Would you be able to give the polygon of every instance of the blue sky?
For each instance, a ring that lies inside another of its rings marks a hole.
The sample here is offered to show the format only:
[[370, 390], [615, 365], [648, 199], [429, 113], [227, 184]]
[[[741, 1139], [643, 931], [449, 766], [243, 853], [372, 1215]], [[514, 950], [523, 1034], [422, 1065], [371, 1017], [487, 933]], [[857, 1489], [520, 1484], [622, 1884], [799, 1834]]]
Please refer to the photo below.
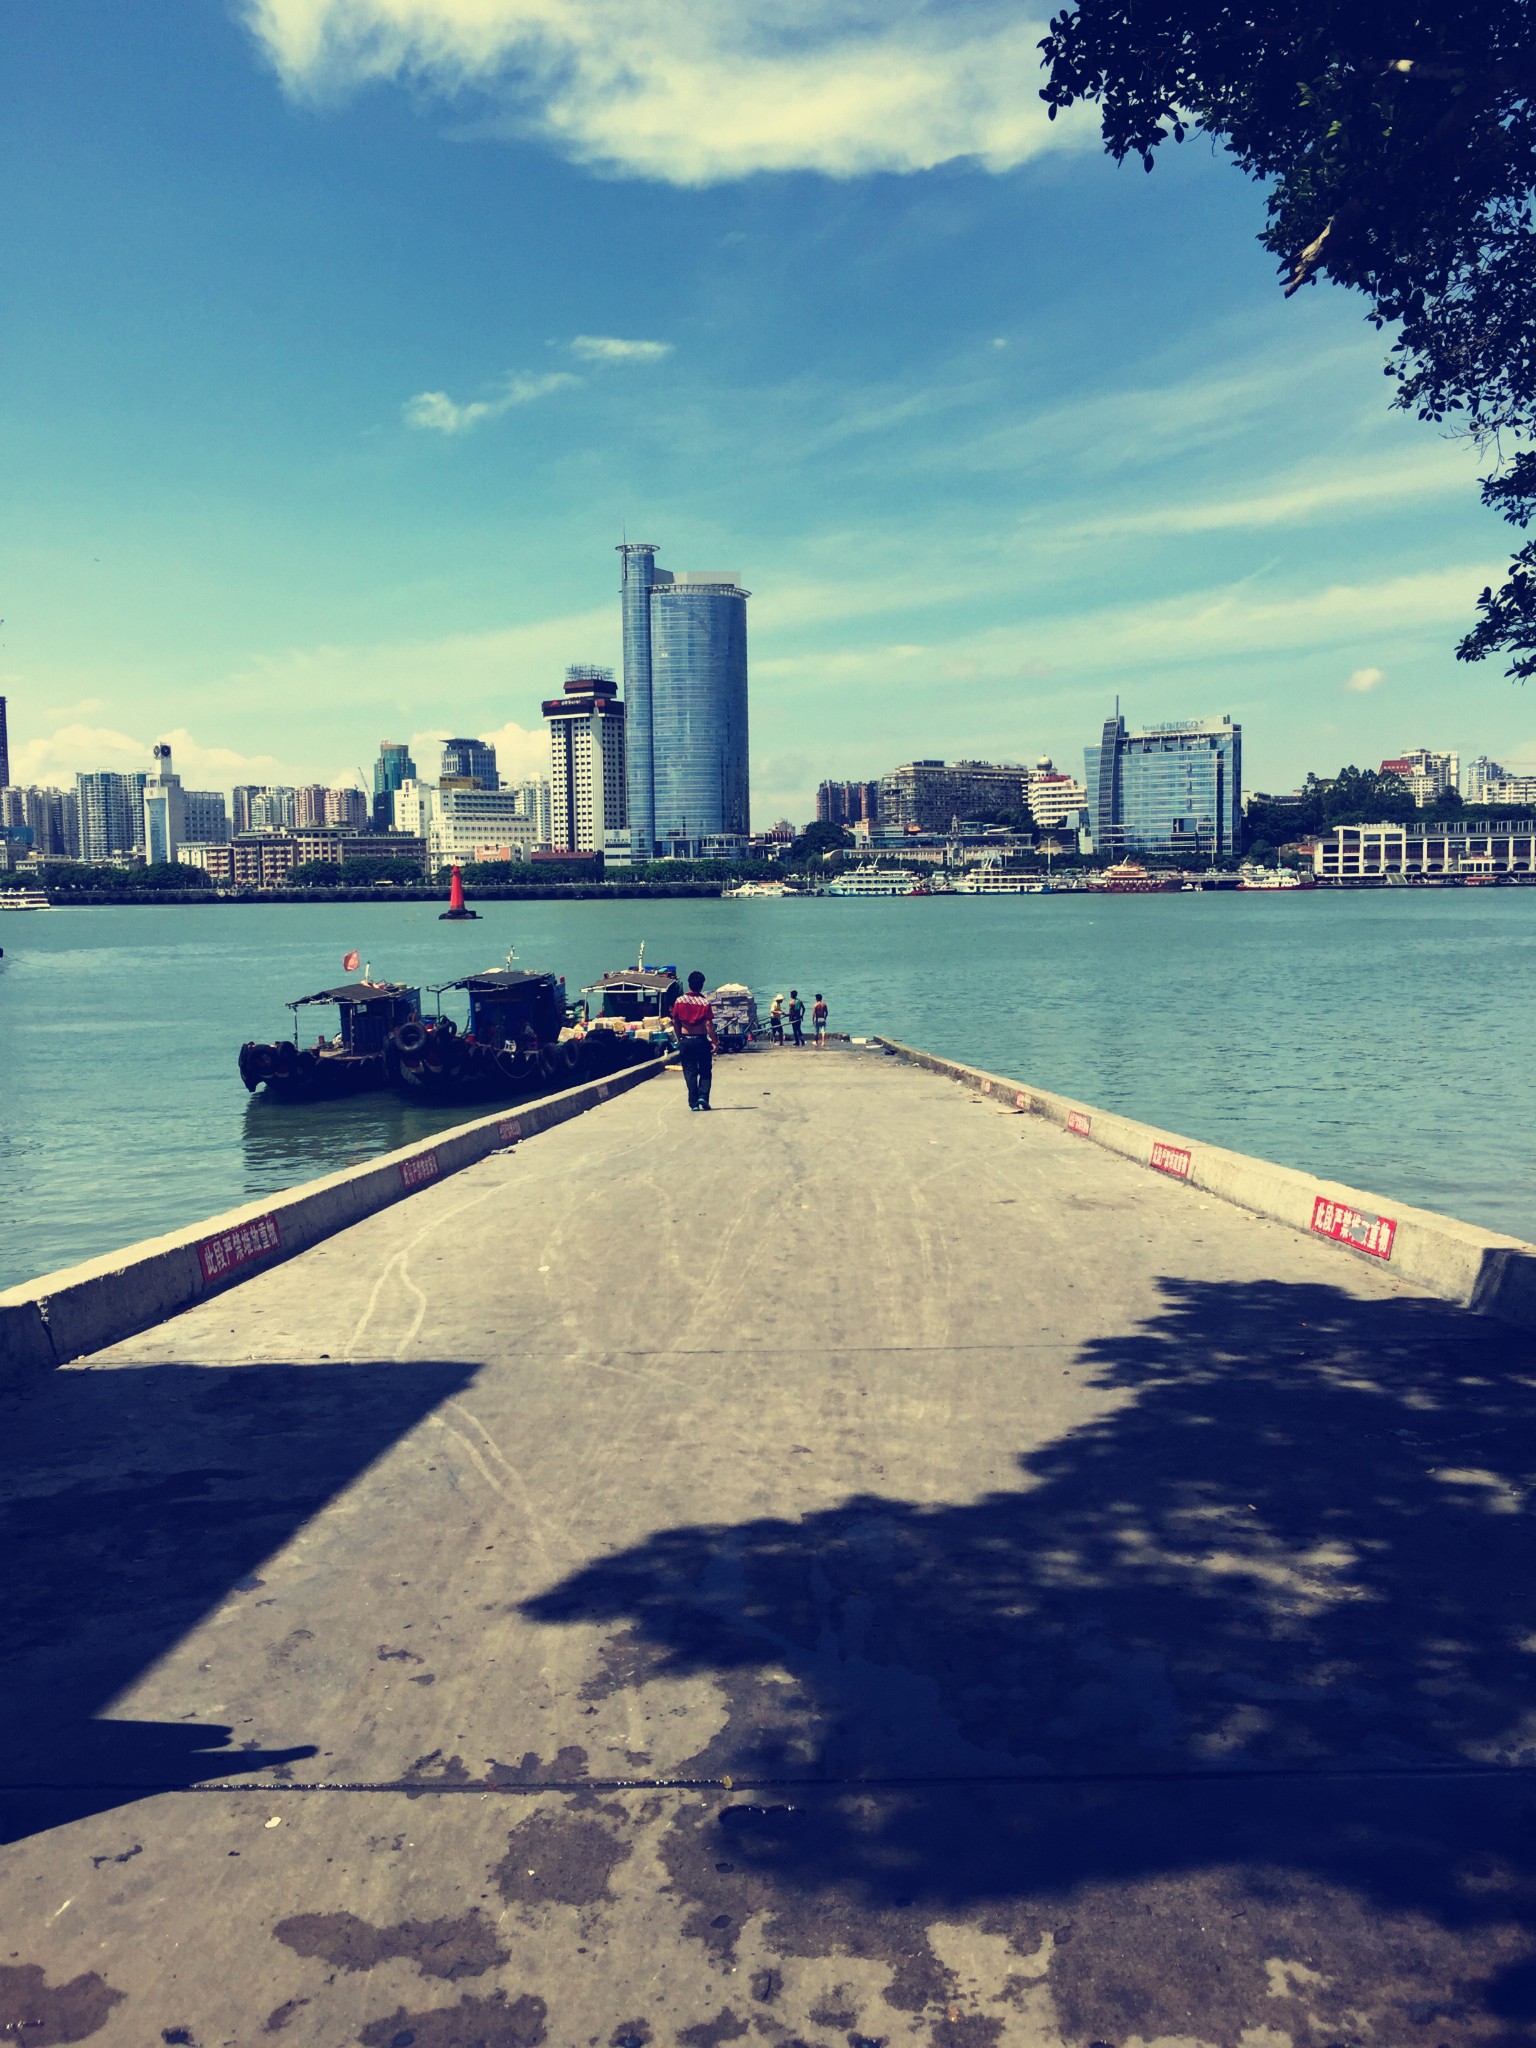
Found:
[[1474, 452], [1388, 410], [1383, 346], [1354, 299], [1325, 287], [1284, 302], [1255, 240], [1262, 196], [1200, 143], [1168, 154], [1153, 177], [1105, 161], [1090, 123], [1046, 124], [1036, 98], [1035, 27], [1007, 5], [793, 0], [471, 0], [50, 0], [0, 20], [0, 463], [0, 691], [9, 696], [14, 779], [133, 764], [165, 734], [189, 783], [347, 778], [391, 738], [467, 731], [498, 737], [507, 770], [532, 772], [547, 756], [537, 708], [570, 660], [618, 661], [616, 541], [654, 539], [668, 567], [738, 569], [750, 589], [754, 816], [808, 816], [822, 775], [869, 775], [916, 755], [1080, 759], [1117, 692], [1133, 723], [1228, 710], [1244, 723], [1246, 783], [1266, 788], [1421, 743], [1536, 761], [1536, 719], [1496, 664], [1461, 668], [1450, 651], [1510, 536], [1476, 501]]

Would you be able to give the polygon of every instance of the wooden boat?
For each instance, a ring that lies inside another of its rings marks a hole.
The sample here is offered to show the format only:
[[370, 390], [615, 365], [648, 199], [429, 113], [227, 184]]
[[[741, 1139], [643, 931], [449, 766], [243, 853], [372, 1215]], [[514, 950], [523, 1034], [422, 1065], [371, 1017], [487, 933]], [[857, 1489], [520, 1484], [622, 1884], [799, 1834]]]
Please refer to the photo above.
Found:
[[[310, 1100], [349, 1094], [388, 1085], [385, 1046], [392, 1032], [420, 1019], [420, 991], [402, 985], [360, 981], [295, 999], [287, 1005], [294, 1014], [294, 1039], [271, 1043], [245, 1042], [239, 1053], [239, 1072], [248, 1092], [263, 1088], [267, 1095], [286, 1100]], [[311, 1046], [298, 1043], [298, 1012], [316, 1005], [334, 1005], [339, 1013], [339, 1028], [333, 1037], [322, 1036]]]

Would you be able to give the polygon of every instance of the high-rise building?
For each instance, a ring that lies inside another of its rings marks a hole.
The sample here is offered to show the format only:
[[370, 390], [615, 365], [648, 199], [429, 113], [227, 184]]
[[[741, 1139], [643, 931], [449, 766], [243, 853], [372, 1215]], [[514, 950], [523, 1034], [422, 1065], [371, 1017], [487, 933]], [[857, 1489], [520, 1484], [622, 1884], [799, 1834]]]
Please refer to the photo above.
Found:
[[343, 786], [325, 790], [322, 822], [329, 827], [337, 827], [349, 831], [363, 831], [370, 823], [371, 807], [365, 791], [361, 787]]
[[528, 778], [514, 786], [521, 807], [520, 814], [534, 824], [536, 849], [546, 850], [552, 848], [552, 787], [549, 778]]
[[0, 695], [0, 787], [10, 786], [10, 770], [8, 746], [7, 701], [4, 695]]
[[551, 744], [551, 845], [556, 851], [612, 852], [627, 856], [630, 851], [626, 778], [625, 705], [620, 701], [611, 669], [575, 665], [566, 671], [563, 695], [543, 702], [542, 712], [549, 724]]
[[495, 791], [500, 787], [494, 745], [475, 738], [451, 738], [444, 742], [440, 771], [441, 781], [446, 784]]
[[1462, 785], [1462, 794], [1467, 804], [1480, 805], [1486, 801], [1485, 785], [1506, 779], [1509, 772], [1506, 767], [1485, 755], [1474, 758], [1467, 766]]
[[817, 796], [817, 822], [847, 825], [862, 821], [878, 824], [879, 810], [879, 780], [857, 781], [829, 781], [819, 784]]
[[315, 784], [297, 786], [295, 793], [295, 806], [296, 826], [300, 829], [322, 827], [326, 824], [326, 803], [327, 791], [324, 785]]
[[1460, 766], [1459, 753], [1414, 749], [1394, 759], [1381, 761], [1380, 772], [1394, 774], [1406, 784], [1419, 808], [1430, 807], [1446, 790], [1459, 790]]
[[1056, 771], [1051, 757], [1041, 757], [1029, 778], [1028, 798], [1031, 814], [1037, 827], [1048, 830], [1064, 828], [1077, 829], [1086, 815], [1088, 795], [1085, 785], [1063, 772]]
[[882, 827], [930, 832], [947, 832], [956, 819], [983, 817], [1002, 812], [1024, 812], [1028, 803], [1029, 770], [1021, 765], [964, 760], [949, 763], [931, 758], [902, 765], [880, 779], [878, 821]]
[[623, 544], [621, 594], [628, 757], [628, 817], [633, 856], [638, 860], [714, 849], [749, 832], [747, 593], [733, 573], [672, 573], [655, 565], [655, 544]]
[[1173, 721], [1130, 732], [1118, 712], [1104, 723], [1100, 744], [1085, 749], [1085, 783], [1095, 851], [1115, 857], [1132, 852], [1159, 852], [1212, 858], [1237, 851], [1241, 816], [1241, 728], [1228, 717]]
[[78, 799], [76, 792], [30, 785], [23, 787], [0, 787], [0, 826], [23, 829], [30, 834], [30, 850], [42, 859], [70, 859], [79, 857]]
[[226, 799], [223, 792], [185, 790], [183, 794], [185, 810], [185, 839], [196, 843], [213, 844], [227, 843], [230, 836], [230, 826]]
[[158, 743], [152, 748], [154, 768], [145, 781], [143, 797], [145, 829], [144, 840], [146, 862], [152, 864], [175, 862], [179, 843], [187, 837], [185, 797], [178, 776], [173, 772], [171, 746], [167, 743]]
[[238, 834], [254, 831], [292, 831], [297, 825], [297, 792], [293, 787], [278, 785], [237, 785], [233, 791], [232, 810], [233, 830]]
[[148, 777], [142, 770], [127, 774], [105, 771], [76, 775], [81, 858], [90, 862], [109, 862], [142, 852], [144, 845], [144, 792]]
[[373, 771], [373, 821], [376, 831], [390, 830], [393, 820], [393, 795], [404, 783], [415, 780], [417, 772], [407, 744], [385, 740], [380, 743], [379, 756]]

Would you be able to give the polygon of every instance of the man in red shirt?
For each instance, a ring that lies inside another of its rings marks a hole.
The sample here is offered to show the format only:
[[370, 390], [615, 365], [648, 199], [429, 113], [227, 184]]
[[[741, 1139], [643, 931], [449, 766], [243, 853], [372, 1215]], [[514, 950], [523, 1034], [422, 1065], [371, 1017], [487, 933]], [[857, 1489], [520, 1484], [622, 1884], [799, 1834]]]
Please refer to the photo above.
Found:
[[709, 1111], [713, 1055], [718, 1045], [712, 1006], [704, 996], [705, 975], [696, 969], [688, 976], [688, 992], [675, 999], [670, 1018], [688, 1091], [689, 1111]]

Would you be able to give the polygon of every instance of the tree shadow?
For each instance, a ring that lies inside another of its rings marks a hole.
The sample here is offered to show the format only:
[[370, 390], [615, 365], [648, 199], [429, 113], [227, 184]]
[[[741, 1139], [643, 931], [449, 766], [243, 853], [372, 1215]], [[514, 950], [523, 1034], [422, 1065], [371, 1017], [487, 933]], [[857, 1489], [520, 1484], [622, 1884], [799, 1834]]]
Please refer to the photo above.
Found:
[[[713, 1675], [728, 1705], [725, 1726], [679, 1775], [773, 1788], [734, 1793], [730, 1861], [793, 1891], [839, 1888], [876, 1913], [915, 1901], [937, 1911], [1226, 1865], [1321, 1881], [1445, 1927], [1528, 1924], [1536, 1894], [1536, 1784], [1514, 1774], [1536, 1763], [1536, 1514], [1536, 1344], [1495, 1323], [1421, 1300], [1360, 1300], [1328, 1285], [1164, 1283], [1162, 1311], [1139, 1329], [1086, 1346], [1077, 1367], [1120, 1398], [1107, 1415], [1019, 1458], [1020, 1486], [937, 1507], [866, 1493], [800, 1519], [678, 1527], [589, 1565], [524, 1605], [537, 1622], [616, 1624], [588, 1698], [664, 1676]], [[1536, 2017], [1536, 1970], [1507, 1954], [1479, 2011]]]
[[260, 1598], [262, 1562], [436, 1405], [468, 1384], [475, 1368], [457, 1363], [373, 1363], [219, 1367], [178, 1364], [62, 1369], [4, 1410], [4, 1496], [0, 1503], [0, 1635], [5, 1657], [0, 1696], [0, 1842], [163, 1790], [289, 1764], [317, 1752], [309, 1741], [278, 1749], [238, 1746], [228, 1725], [123, 1721], [106, 1714], [112, 1700], [227, 1597]]

